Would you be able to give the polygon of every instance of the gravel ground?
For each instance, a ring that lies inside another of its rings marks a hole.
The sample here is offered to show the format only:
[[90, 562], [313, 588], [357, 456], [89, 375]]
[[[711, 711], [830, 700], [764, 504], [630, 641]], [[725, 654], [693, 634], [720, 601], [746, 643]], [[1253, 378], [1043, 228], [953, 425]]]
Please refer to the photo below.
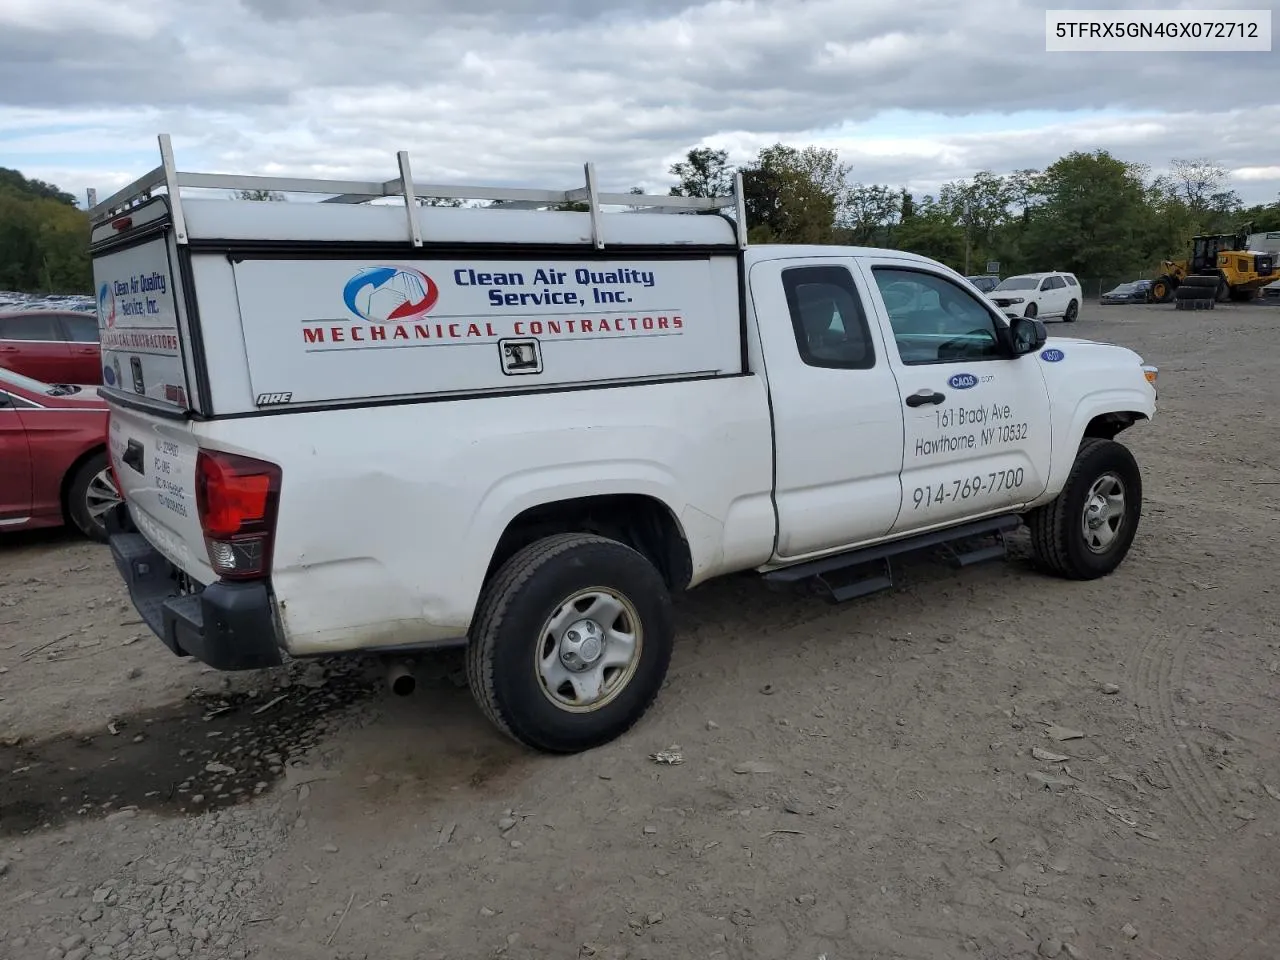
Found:
[[[426, 661], [417, 695], [399, 700], [382, 691], [374, 664], [353, 660], [226, 676], [174, 658], [137, 623], [103, 549], [62, 533], [6, 537], [0, 551], [0, 957], [24, 958], [404, 958], [980, 958], [1083, 957], [1270, 960], [1280, 953], [1280, 734], [1277, 576], [1270, 564], [1280, 532], [1280, 433], [1268, 421], [1279, 399], [1272, 308], [1232, 306], [1190, 315], [1169, 307], [1092, 307], [1068, 333], [1131, 345], [1162, 368], [1159, 420], [1126, 436], [1146, 471], [1146, 513], [1130, 560], [1112, 577], [1088, 585], [1057, 582], [1031, 570], [1024, 536], [1015, 537], [1011, 561], [957, 572], [924, 561], [907, 567], [897, 590], [840, 607], [775, 594], [746, 576], [706, 585], [678, 602], [681, 630], [669, 683], [650, 716], [621, 741], [586, 755], [555, 759], [528, 754], [496, 735], [459, 687], [456, 659]], [[685, 762], [659, 765], [650, 756], [669, 749]]]

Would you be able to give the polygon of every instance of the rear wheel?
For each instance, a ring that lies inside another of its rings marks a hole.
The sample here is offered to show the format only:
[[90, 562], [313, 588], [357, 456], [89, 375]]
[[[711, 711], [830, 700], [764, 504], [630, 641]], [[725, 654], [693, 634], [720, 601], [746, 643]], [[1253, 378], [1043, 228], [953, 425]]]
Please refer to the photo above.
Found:
[[1038, 313], [1038, 308], [1036, 303], [1033, 302], [1028, 304], [1024, 311], [1024, 316], [1028, 318], [1035, 318]]
[[1171, 277], [1166, 276], [1162, 276], [1153, 283], [1151, 290], [1151, 297], [1154, 302], [1161, 303], [1169, 302], [1173, 298], [1173, 294], [1175, 286]]
[[1058, 576], [1076, 580], [1094, 579], [1110, 574], [1126, 557], [1137, 531], [1142, 509], [1142, 485], [1140, 469], [1129, 448], [1113, 440], [1086, 438], [1082, 443], [1071, 471], [1061, 492], [1055, 500], [1031, 512], [1027, 517], [1034, 552], [1041, 565]]
[[67, 486], [66, 503], [66, 512], [76, 527], [90, 539], [100, 542], [106, 542], [105, 513], [120, 501], [120, 495], [110, 471], [105, 452], [99, 452], [81, 464]]
[[1078, 316], [1078, 301], [1072, 300], [1068, 306], [1063, 318], [1064, 322], [1075, 322]]
[[552, 753], [573, 753], [599, 746], [621, 736], [647, 712], [664, 682], [671, 655], [674, 631], [670, 597], [657, 568], [638, 552], [618, 542], [594, 535], [562, 534], [541, 539], [518, 552], [498, 570], [483, 593], [470, 637], [466, 670], [473, 696], [492, 722], [507, 735], [531, 748]]

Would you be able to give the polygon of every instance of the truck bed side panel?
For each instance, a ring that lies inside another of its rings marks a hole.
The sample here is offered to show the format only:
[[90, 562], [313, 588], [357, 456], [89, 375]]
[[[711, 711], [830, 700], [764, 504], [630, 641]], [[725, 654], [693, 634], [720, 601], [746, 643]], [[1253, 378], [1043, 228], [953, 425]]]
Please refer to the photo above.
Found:
[[614, 493], [648, 494], [667, 504], [691, 543], [695, 581], [767, 562], [774, 540], [770, 423], [764, 382], [757, 376], [740, 376], [667, 384], [309, 412], [197, 424], [203, 446], [269, 458], [282, 465], [283, 483], [272, 581], [288, 647], [295, 654], [322, 653], [327, 649], [408, 644], [460, 637], [466, 632], [493, 549], [509, 521], [525, 509], [560, 499]]

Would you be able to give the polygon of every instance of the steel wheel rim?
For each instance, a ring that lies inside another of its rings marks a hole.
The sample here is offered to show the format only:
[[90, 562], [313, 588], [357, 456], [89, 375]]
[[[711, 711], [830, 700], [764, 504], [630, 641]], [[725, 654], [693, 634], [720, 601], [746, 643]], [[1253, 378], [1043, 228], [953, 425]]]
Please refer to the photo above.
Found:
[[1127, 513], [1126, 489], [1122, 480], [1113, 473], [1106, 473], [1095, 480], [1086, 496], [1082, 514], [1082, 531], [1087, 549], [1096, 554], [1105, 553], [1112, 548], [1124, 528]]
[[122, 499], [109, 468], [104, 468], [91, 478], [86, 488], [85, 497], [85, 504], [88, 515], [95, 524], [102, 525], [104, 514]]
[[555, 707], [570, 713], [590, 713], [606, 707], [627, 687], [637, 670], [643, 647], [643, 630], [639, 615], [630, 600], [616, 590], [597, 586], [579, 591], [558, 605], [542, 626], [534, 652], [533, 669], [540, 690]]

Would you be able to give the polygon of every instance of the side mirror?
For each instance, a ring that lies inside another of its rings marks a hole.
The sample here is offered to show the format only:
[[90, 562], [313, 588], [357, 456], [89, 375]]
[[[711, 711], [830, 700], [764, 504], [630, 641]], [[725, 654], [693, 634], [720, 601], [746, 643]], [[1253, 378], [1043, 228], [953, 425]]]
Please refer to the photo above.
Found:
[[1011, 323], [1011, 331], [1015, 355], [1020, 356], [1034, 352], [1041, 348], [1047, 340], [1047, 330], [1042, 320], [1021, 316], [1013, 319]]

